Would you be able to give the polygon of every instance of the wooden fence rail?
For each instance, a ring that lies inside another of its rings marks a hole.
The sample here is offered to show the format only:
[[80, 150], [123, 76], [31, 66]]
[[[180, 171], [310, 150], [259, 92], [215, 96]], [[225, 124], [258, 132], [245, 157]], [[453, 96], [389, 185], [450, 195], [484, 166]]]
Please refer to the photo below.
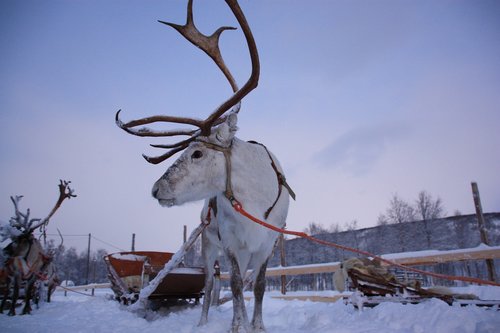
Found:
[[[423, 265], [431, 265], [450, 262], [473, 260], [494, 259], [500, 259], [500, 246], [492, 247], [481, 245], [480, 247], [445, 251], [441, 251], [433, 250], [391, 254], [382, 255], [381, 257], [395, 262], [395, 263], [412, 266]], [[340, 266], [340, 262], [332, 262], [328, 263], [314, 264], [283, 267], [271, 267], [266, 270], [266, 277], [272, 277], [284, 275], [298, 275], [324, 273], [334, 273]], [[225, 272], [221, 274], [221, 279], [229, 280], [229, 273]]]

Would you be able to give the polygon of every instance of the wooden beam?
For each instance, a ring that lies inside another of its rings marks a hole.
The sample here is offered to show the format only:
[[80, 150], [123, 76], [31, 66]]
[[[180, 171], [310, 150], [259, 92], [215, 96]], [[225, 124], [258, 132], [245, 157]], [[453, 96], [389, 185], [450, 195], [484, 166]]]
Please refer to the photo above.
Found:
[[[478, 248], [461, 250], [443, 251], [431, 251], [430, 253], [417, 256], [396, 258], [392, 260], [399, 264], [414, 266], [415, 265], [431, 265], [449, 262], [473, 260], [494, 259], [500, 258], [500, 247], [486, 248]], [[382, 256], [385, 258], [391, 260], [389, 256]]]
[[342, 298], [346, 296], [347, 295], [339, 294], [340, 295], [330, 296], [308, 295], [291, 295], [273, 296], [269, 296], [274, 299], [289, 300], [314, 301], [312, 302], [335, 302]]
[[[441, 263], [471, 260], [496, 259], [500, 259], [500, 246], [493, 247], [481, 246], [482, 247], [445, 251], [423, 251], [407, 253], [388, 254], [381, 256], [384, 258], [395, 262], [395, 263], [412, 266], [425, 265], [432, 265]], [[340, 262], [331, 262], [327, 263], [281, 267], [272, 267], [267, 269], [266, 273], [266, 277], [273, 277], [283, 275], [299, 275], [325, 273], [334, 273], [340, 266]], [[229, 273], [225, 272], [221, 274], [221, 279], [225, 280], [229, 280]]]

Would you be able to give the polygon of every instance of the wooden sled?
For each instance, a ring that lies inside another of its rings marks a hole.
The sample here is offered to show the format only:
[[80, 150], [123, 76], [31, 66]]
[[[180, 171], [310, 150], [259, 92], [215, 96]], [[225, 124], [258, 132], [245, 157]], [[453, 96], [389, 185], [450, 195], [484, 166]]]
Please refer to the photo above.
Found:
[[[103, 258], [107, 266], [111, 287], [115, 295], [115, 299], [125, 304], [132, 304], [139, 298], [139, 294], [142, 288], [146, 287], [149, 283], [161, 270], [172, 257], [173, 253], [166, 252], [136, 251], [134, 252], [121, 252], [107, 255]], [[193, 300], [198, 303], [203, 294], [205, 275], [203, 267], [176, 267], [161, 282], [148, 298], [156, 304], [164, 303], [171, 304], [175, 304], [183, 300]]]
[[458, 304], [462, 306], [473, 305], [491, 307], [500, 305], [500, 300], [479, 300], [475, 295], [463, 294], [452, 294], [443, 292], [438, 289], [428, 289], [422, 288], [418, 282], [405, 284], [400, 282], [395, 279], [387, 279], [387, 275], [379, 276], [376, 274], [367, 274], [366, 273], [354, 268], [348, 270], [348, 274], [352, 287], [355, 291], [353, 295], [344, 298], [345, 304], [353, 304], [356, 308], [369, 307], [373, 307], [382, 303], [386, 303], [417, 304], [428, 300], [432, 298], [440, 299], [450, 305], [454, 304]]

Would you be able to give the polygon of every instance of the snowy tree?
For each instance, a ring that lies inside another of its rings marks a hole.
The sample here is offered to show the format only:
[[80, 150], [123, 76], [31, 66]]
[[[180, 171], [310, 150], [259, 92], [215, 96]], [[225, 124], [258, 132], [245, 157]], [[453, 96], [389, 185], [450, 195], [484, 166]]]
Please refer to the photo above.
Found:
[[441, 198], [437, 197], [435, 200], [427, 191], [423, 190], [418, 194], [418, 197], [415, 203], [415, 208], [417, 216], [424, 220], [424, 221], [431, 220], [443, 217], [445, 214], [443, 204]]
[[398, 233], [398, 239], [400, 246], [400, 250], [404, 252], [406, 249], [405, 243], [406, 244], [407, 233], [406, 228], [403, 224], [409, 222], [415, 221], [416, 217], [415, 209], [408, 203], [402, 199], [395, 193], [391, 199], [389, 207], [386, 210], [385, 214], [380, 214], [377, 223], [378, 225], [382, 225], [393, 224], [397, 225]]
[[396, 224], [415, 221], [416, 217], [415, 209], [408, 203], [399, 197], [398, 194], [394, 194], [390, 202], [389, 208], [387, 209], [385, 214], [388, 224]]
[[444, 210], [441, 198], [434, 199], [427, 191], [422, 190], [418, 195], [418, 197], [415, 203], [415, 208], [417, 216], [421, 218], [424, 223], [424, 227], [427, 241], [427, 246], [430, 247], [431, 241], [431, 237], [432, 233], [429, 227], [428, 222], [435, 219], [440, 218], [444, 215]]

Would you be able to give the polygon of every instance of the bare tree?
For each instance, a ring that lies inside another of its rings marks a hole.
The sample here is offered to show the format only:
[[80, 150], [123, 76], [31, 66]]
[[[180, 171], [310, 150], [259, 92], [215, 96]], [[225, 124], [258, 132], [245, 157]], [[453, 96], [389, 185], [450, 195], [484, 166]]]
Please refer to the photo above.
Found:
[[342, 230], [341, 226], [337, 223], [333, 223], [329, 226], [328, 231], [330, 233], [338, 233], [342, 231]]
[[352, 231], [358, 229], [358, 221], [355, 219], [352, 220], [352, 221], [344, 223], [344, 227], [345, 231]]
[[418, 197], [415, 203], [415, 208], [417, 216], [421, 217], [425, 221], [431, 220], [443, 217], [445, 213], [441, 198], [439, 196], [435, 200], [427, 191], [423, 190], [419, 192]]
[[389, 223], [388, 219], [386, 215], [382, 213], [380, 213], [377, 219], [377, 225], [381, 226], [384, 225], [388, 225]]
[[398, 194], [394, 194], [390, 202], [390, 206], [386, 211], [385, 217], [386, 216], [388, 224], [396, 224], [414, 221], [416, 217], [415, 209], [408, 203], [399, 197]]
[[308, 226], [304, 230], [304, 232], [310, 235], [316, 235], [325, 233], [329, 233], [329, 230], [322, 225], [321, 223], [311, 222], [310, 222]]

